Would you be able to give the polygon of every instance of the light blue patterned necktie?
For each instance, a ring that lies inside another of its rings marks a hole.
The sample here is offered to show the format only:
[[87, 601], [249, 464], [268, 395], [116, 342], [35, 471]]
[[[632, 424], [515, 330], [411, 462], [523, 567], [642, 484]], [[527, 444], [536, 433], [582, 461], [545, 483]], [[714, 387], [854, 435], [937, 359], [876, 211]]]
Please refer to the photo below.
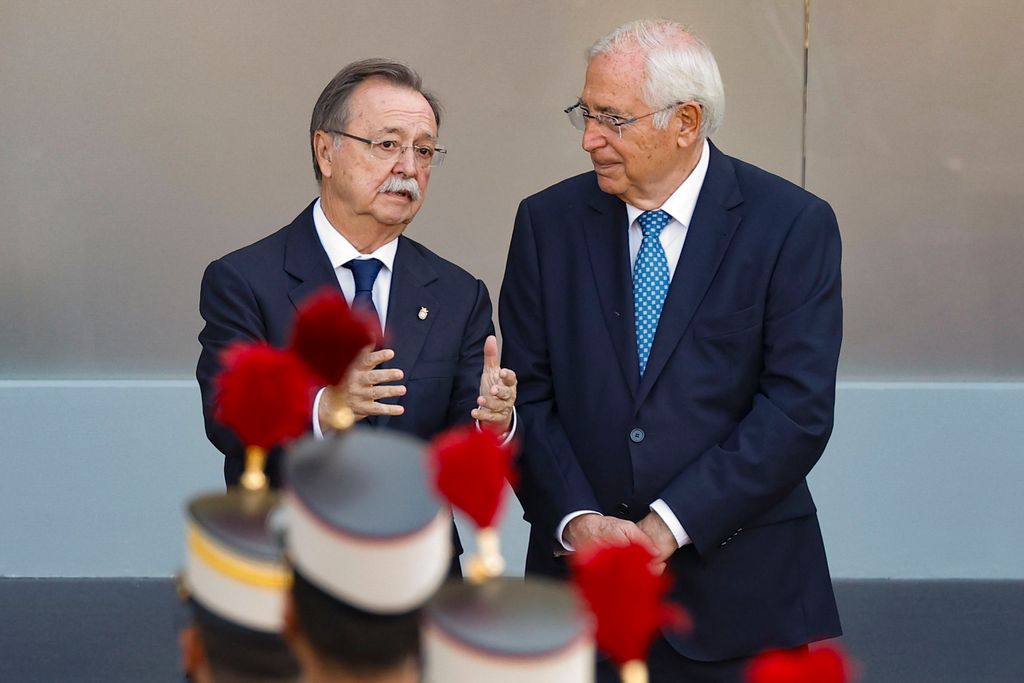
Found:
[[667, 258], [659, 237], [662, 230], [672, 218], [663, 210], [643, 212], [637, 219], [644, 236], [635, 262], [633, 273], [634, 313], [636, 342], [641, 377], [645, 371], [670, 281]]

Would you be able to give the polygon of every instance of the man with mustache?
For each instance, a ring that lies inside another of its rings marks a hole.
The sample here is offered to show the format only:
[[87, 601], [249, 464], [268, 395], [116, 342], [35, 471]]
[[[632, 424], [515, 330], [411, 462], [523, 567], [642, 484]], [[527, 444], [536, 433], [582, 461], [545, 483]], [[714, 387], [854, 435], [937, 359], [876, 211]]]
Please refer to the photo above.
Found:
[[[522, 201], [517, 214], [500, 301], [505, 362], [520, 371], [520, 500], [532, 525], [526, 572], [564, 575], [564, 553], [594, 543], [639, 542], [651, 548], [656, 565], [674, 576], [673, 599], [689, 610], [694, 628], [687, 634], [666, 629], [652, 647], [649, 681], [742, 681], [750, 657], [767, 648], [802, 648], [811, 641], [839, 635], [840, 627], [815, 507], [805, 477], [821, 455], [831, 433], [841, 331], [840, 234], [830, 205], [791, 183], [722, 153], [710, 140], [722, 119], [725, 91], [711, 50], [681, 25], [663, 20], [631, 22], [591, 46], [583, 87], [576, 101], [565, 110], [592, 162], [593, 171], [564, 181]], [[618, 681], [618, 675], [602, 662], [598, 681]]]
[[[198, 338], [203, 346], [197, 369], [209, 439], [225, 454], [224, 475], [229, 486], [237, 482], [243, 468], [243, 445], [212, 415], [221, 351], [237, 340], [265, 340], [278, 347], [287, 344], [296, 309], [307, 297], [325, 288], [340, 290], [350, 304], [380, 321], [385, 347], [367, 351], [350, 374], [346, 402], [361, 423], [402, 431], [426, 440], [456, 423], [473, 420], [504, 433], [512, 432], [516, 386], [515, 373], [499, 367], [488, 293], [482, 281], [402, 235], [422, 205], [431, 171], [444, 160], [445, 151], [438, 141], [439, 103], [423, 89], [419, 75], [405, 65], [381, 59], [368, 59], [347, 65], [327, 85], [313, 109], [310, 137], [314, 169], [321, 193], [291, 224], [261, 240], [210, 263], [203, 277], [199, 310], [206, 323]], [[311, 403], [311, 430], [318, 434], [326, 429], [326, 417], [339, 409], [337, 394], [321, 390]], [[266, 472], [273, 485], [280, 485], [280, 464], [272, 453]]]

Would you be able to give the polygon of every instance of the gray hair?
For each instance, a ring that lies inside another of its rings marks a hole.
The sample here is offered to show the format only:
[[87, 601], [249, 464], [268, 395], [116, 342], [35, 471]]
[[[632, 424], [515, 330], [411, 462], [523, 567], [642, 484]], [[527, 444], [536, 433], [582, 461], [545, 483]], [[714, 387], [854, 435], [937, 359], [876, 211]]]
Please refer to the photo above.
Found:
[[313, 110], [310, 126], [310, 141], [315, 175], [318, 182], [323, 179], [317, 159], [314, 138], [316, 131], [321, 130], [343, 131], [347, 126], [350, 114], [348, 106], [351, 95], [362, 82], [372, 78], [383, 79], [394, 85], [407, 88], [420, 93], [429, 103], [435, 119], [435, 123], [439, 128], [441, 117], [441, 106], [436, 97], [423, 89], [421, 76], [411, 68], [401, 63], [379, 58], [370, 58], [351, 63], [340, 70], [322, 91]]
[[[705, 139], [717, 131], [723, 119], [725, 104], [724, 89], [716, 60], [707, 45], [693, 34], [683, 25], [667, 19], [646, 19], [626, 23], [594, 43], [586, 52], [588, 62], [598, 55], [613, 53], [631, 48], [639, 48], [645, 55], [645, 75], [642, 93], [643, 100], [654, 110], [671, 107], [674, 103], [691, 101], [700, 103], [703, 113], [699, 134]], [[658, 128], [666, 127], [671, 117], [671, 110], [657, 113], [653, 118], [653, 125]]]

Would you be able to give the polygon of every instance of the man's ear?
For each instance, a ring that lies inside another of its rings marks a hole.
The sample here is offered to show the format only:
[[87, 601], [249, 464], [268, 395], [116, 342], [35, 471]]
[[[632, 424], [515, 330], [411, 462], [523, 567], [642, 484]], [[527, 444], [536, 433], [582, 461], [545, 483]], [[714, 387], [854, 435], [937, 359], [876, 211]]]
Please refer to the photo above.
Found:
[[700, 129], [703, 118], [703, 109], [696, 102], [686, 102], [676, 108], [673, 117], [673, 121], [678, 127], [677, 143], [681, 147], [692, 147], [700, 138]]
[[313, 141], [313, 148], [315, 152], [317, 162], [323, 177], [331, 177], [333, 172], [333, 160], [335, 155], [334, 140], [331, 134], [321, 130], [317, 130], [314, 134]]
[[189, 625], [182, 630], [179, 635], [179, 645], [181, 657], [181, 665], [184, 670], [190, 677], [194, 677], [197, 671], [206, 664], [205, 653], [202, 646], [202, 642], [197, 628], [193, 625]]

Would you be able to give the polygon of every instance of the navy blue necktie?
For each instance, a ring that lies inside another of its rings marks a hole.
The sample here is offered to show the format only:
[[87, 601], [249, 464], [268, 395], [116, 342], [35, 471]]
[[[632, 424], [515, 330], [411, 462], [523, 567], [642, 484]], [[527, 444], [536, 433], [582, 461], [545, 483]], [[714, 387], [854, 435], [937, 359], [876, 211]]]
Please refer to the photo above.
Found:
[[373, 258], [369, 259], [353, 259], [343, 265], [352, 271], [355, 283], [355, 295], [352, 302], [352, 308], [372, 315], [374, 320], [379, 324], [380, 318], [373, 302], [372, 295], [373, 284], [383, 264], [380, 260]]
[[644, 374], [650, 353], [670, 281], [667, 258], [660, 240], [660, 233], [672, 218], [663, 210], [643, 212], [637, 219], [644, 236], [634, 265], [633, 279], [635, 332], [640, 374]]

